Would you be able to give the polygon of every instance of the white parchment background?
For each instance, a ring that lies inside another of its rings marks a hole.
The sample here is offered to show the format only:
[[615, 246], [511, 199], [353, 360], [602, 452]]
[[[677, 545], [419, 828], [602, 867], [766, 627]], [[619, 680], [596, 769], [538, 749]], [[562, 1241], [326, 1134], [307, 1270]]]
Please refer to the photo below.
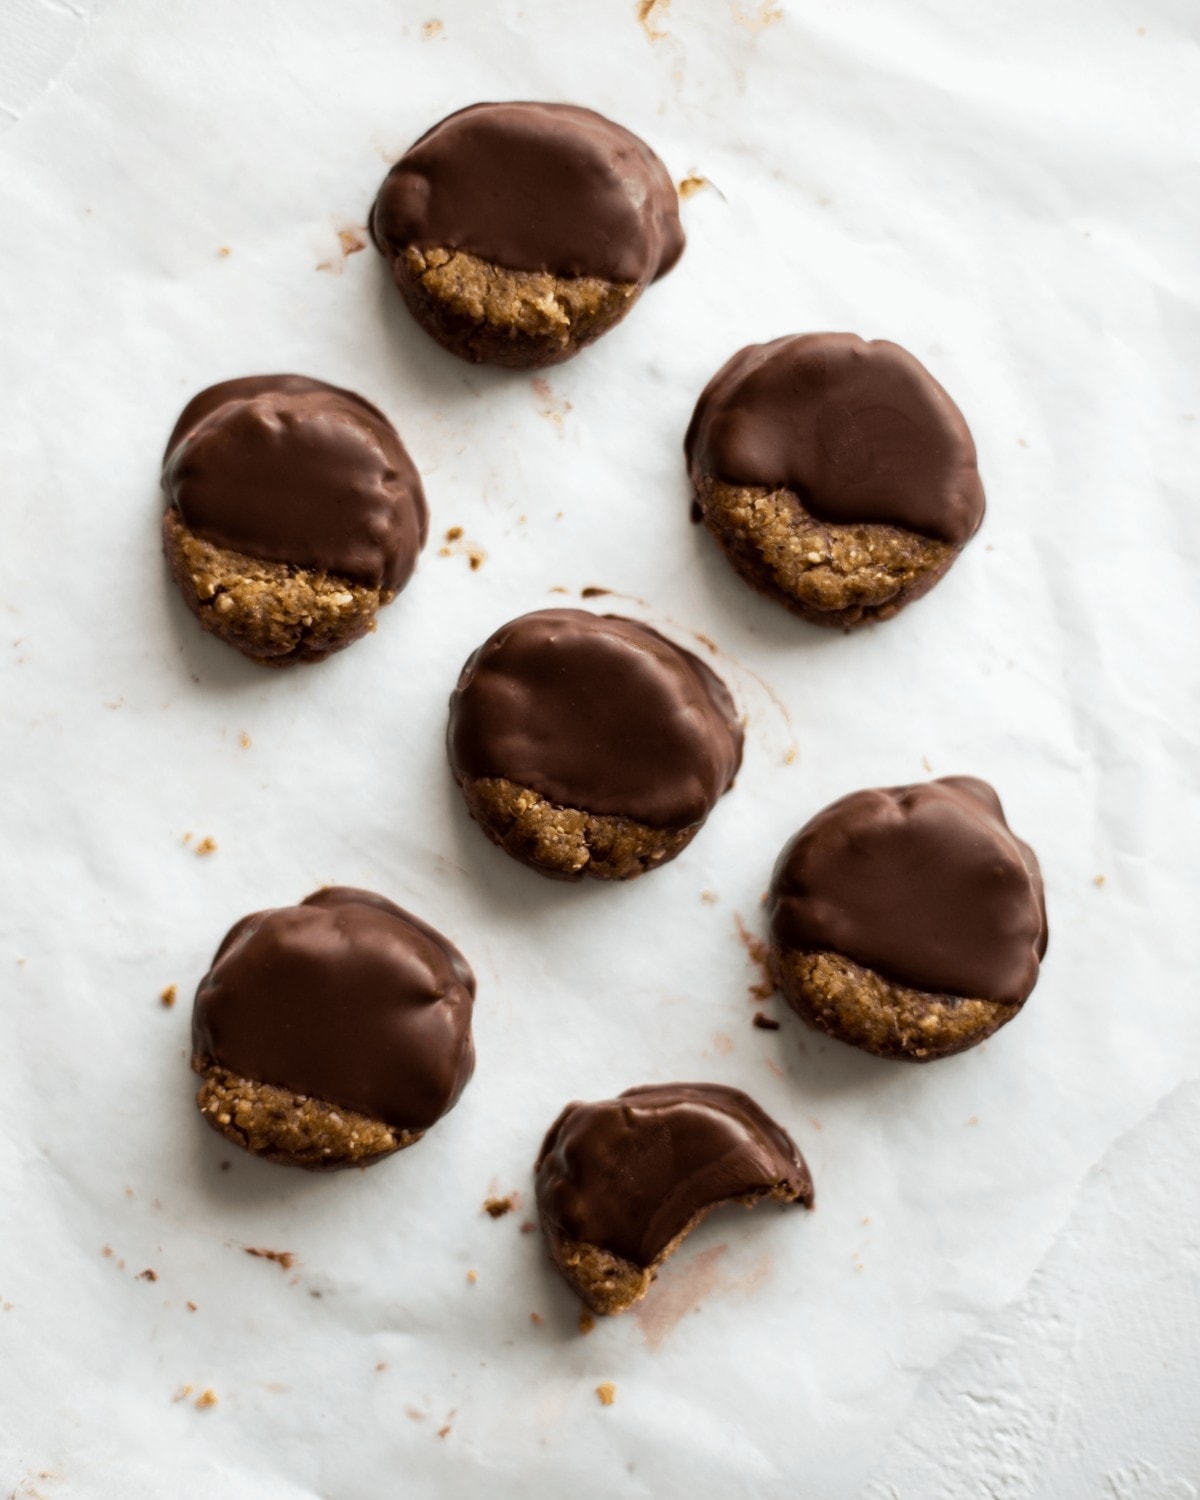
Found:
[[[1199, 1140], [1200, 1010], [1195, 995], [1200, 348], [1200, 19], [1191, 0], [672, 1], [639, 21], [633, 1], [113, 0], [53, 12], [54, 68], [5, 67], [0, 161], [2, 841], [0, 845], [0, 1494], [24, 1497], [655, 1497], [1193, 1497], [1200, 1492], [1196, 1150]], [[679, 443], [697, 391], [744, 342], [826, 327], [897, 339], [922, 357], [962, 405], [977, 437], [990, 506], [983, 530], [936, 593], [894, 623], [850, 639], [810, 630], [744, 589], [689, 518]], [[982, 1049], [924, 1070], [885, 1064], [814, 1038], [772, 1001], [781, 1031], [756, 1031], [736, 913], [756, 932], [768, 870], [784, 837], [836, 794], [931, 772], [988, 776], [1046, 870], [1052, 937], [1041, 984], [1022, 1018]], [[545, 381], [458, 364], [412, 326], [373, 251], [342, 255], [387, 166], [431, 121], [477, 98], [570, 99], [611, 113], [708, 186], [684, 203], [688, 253], [613, 336]], [[245, 911], [298, 899], [324, 881], [377, 887], [450, 933], [478, 969], [478, 1072], [459, 1106], [417, 1149], [370, 1172], [317, 1180], [227, 1150], [196, 1118], [186, 1060], [190, 994], [225, 928]], [[593, 585], [686, 643], [706, 634], [749, 720], [744, 775], [686, 856], [649, 879], [619, 889], [555, 887], [505, 860], [468, 821], [443, 762], [444, 703], [465, 655], [498, 623]], [[271, 676], [201, 635], [170, 590], [158, 549], [157, 458], [180, 405], [211, 380], [290, 369], [357, 388], [391, 414], [427, 480], [435, 538], [413, 583], [371, 639], [321, 667]], [[672, 1262], [643, 1310], [579, 1335], [576, 1305], [527, 1233], [530, 1165], [543, 1129], [565, 1100], [683, 1076], [746, 1087], [795, 1131], [818, 1181], [816, 1213], [717, 1217]], [[525, 1205], [497, 1222], [480, 1212], [485, 1195], [517, 1189]], [[5, 27], [27, 35], [37, 0], [6, 0]], [[487, 560], [437, 553], [454, 525]], [[244, 1247], [294, 1254], [288, 1271]]]

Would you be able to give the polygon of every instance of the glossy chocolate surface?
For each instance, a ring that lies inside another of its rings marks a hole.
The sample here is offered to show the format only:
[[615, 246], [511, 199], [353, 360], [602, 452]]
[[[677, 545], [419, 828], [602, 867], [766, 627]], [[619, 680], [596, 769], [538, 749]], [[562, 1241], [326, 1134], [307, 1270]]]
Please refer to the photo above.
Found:
[[976, 532], [984, 513], [984, 493], [977, 470], [975, 445], [963, 416], [947, 393], [913, 355], [888, 341], [867, 342], [849, 333], [824, 333], [782, 338], [741, 350], [712, 379], [698, 401], [684, 444], [694, 484], [710, 477], [735, 485], [789, 489], [813, 517], [834, 524], [876, 523], [893, 525], [932, 539], [962, 545]]
[[327, 887], [294, 906], [260, 912], [240, 920], [226, 936], [198, 990], [193, 1013], [193, 1053], [203, 1063], [213, 1063], [240, 1076], [360, 1112], [400, 1129], [425, 1130], [453, 1106], [475, 1068], [471, 1021], [475, 984], [473, 973], [454, 945], [426, 924], [374, 892]]
[[895, 982], [924, 992], [1013, 1003], [1023, 1002], [1034, 987], [1046, 946], [1047, 928], [1042, 880], [1034, 852], [1009, 830], [997, 795], [987, 783], [971, 777], [951, 777], [923, 784], [855, 792], [818, 813], [783, 849], [772, 876], [769, 904], [772, 939], [784, 949], [841, 954]]
[[261, 559], [330, 573], [367, 586], [399, 591], [410, 578], [427, 535], [427, 511], [420, 478], [396, 431], [381, 412], [358, 395], [305, 377], [280, 375], [234, 379], [206, 388], [186, 405], [167, 444], [162, 479], [164, 493], [190, 530], [213, 544]]
[[467, 661], [451, 699], [448, 748], [456, 779], [501, 777], [537, 792], [551, 803], [600, 815], [622, 816], [655, 828], [686, 828], [701, 821], [731, 784], [741, 762], [742, 734], [733, 702], [722, 681], [698, 658], [637, 621], [570, 609], [550, 609], [523, 616], [502, 627]]
[[392, 169], [379, 192], [371, 216], [371, 233], [378, 248], [393, 258], [409, 248], [461, 250], [502, 268], [643, 285], [666, 273], [680, 257], [684, 242], [675, 187], [662, 162], [640, 138], [593, 111], [568, 105], [525, 102], [477, 104], [447, 117], [423, 136]]

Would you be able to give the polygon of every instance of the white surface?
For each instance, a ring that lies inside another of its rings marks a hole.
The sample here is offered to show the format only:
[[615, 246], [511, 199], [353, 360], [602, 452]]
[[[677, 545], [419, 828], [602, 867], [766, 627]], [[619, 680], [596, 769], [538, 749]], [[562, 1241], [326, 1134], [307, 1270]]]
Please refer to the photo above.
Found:
[[[1200, 1484], [1194, 1206], [1171, 1183], [1195, 1175], [1200, 1019], [1193, 988], [1200, 517], [1195, 501], [1200, 324], [1196, 18], [1187, 0], [899, 4], [659, 4], [647, 29], [628, 3], [262, 3], [107, 0], [71, 65], [0, 140], [3, 444], [3, 1040], [0, 1057], [0, 1494], [121, 1497], [653, 1496], [858, 1496], [997, 1495], [1185, 1500]], [[990, 500], [984, 529], [937, 591], [895, 622], [852, 639], [814, 632], [749, 594], [689, 520], [679, 443], [697, 391], [744, 342], [820, 327], [897, 338], [931, 366], [972, 422]], [[986, 775], [1044, 862], [1053, 937], [1041, 984], [1022, 1017], [982, 1049], [923, 1070], [887, 1065], [817, 1039], [773, 1003], [782, 1031], [754, 1031], [735, 911], [753, 928], [774, 853], [799, 822], [844, 790], [919, 778], [929, 770]], [[619, 330], [547, 382], [459, 365], [412, 326], [373, 251], [340, 259], [337, 229], [360, 224], [387, 163], [431, 122], [475, 98], [524, 96], [587, 102], [645, 135], [674, 172], [714, 184], [684, 204], [689, 251]], [[515, 867], [470, 825], [443, 763], [444, 702], [463, 658], [498, 622], [591, 584], [649, 601], [609, 601], [678, 635], [709, 635], [749, 721], [745, 772], [690, 851], [663, 872], [621, 889], [557, 887]], [[457, 1109], [415, 1150], [368, 1173], [313, 1180], [226, 1151], [195, 1115], [186, 1063], [189, 995], [226, 927], [248, 909], [295, 900], [325, 880], [374, 886], [458, 940], [479, 973], [478, 1072]], [[287, 368], [356, 387], [390, 412], [427, 480], [435, 542], [375, 637], [319, 668], [267, 675], [201, 635], [171, 591], [158, 551], [157, 457], [180, 405], [210, 380]], [[489, 1191], [524, 1191], [541, 1132], [564, 1101], [668, 1077], [706, 1077], [746, 1087], [795, 1131], [817, 1178], [818, 1211], [714, 1219], [671, 1264], [640, 1315], [575, 1332], [576, 1305], [519, 1221], [480, 1214]], [[456, 524], [489, 555], [477, 573], [436, 544]], [[242, 1253], [246, 1245], [294, 1252], [292, 1272]], [[1051, 1386], [1069, 1404], [1048, 1428], [1040, 1408]]]

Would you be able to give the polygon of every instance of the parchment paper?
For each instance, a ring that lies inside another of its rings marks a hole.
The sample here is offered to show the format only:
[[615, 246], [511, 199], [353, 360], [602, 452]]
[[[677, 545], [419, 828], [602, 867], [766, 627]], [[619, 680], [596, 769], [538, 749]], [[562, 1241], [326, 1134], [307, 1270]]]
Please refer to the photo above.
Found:
[[[0, 902], [0, 1492], [51, 1497], [502, 1497], [855, 1496], [876, 1468], [879, 1496], [936, 1492], [886, 1484], [913, 1398], [1010, 1304], [1055, 1243], [1090, 1167], [1200, 1065], [1194, 955], [1197, 816], [1197, 360], [1200, 350], [1197, 19], [1187, 0], [702, 3], [321, 0], [108, 0], [66, 74], [0, 138], [4, 543], [0, 553], [4, 824]], [[963, 407], [978, 442], [990, 508], [982, 531], [935, 593], [894, 622], [851, 638], [814, 631], [749, 593], [689, 518], [681, 438], [698, 389], [735, 348], [786, 332], [830, 328], [896, 339], [923, 359]], [[933, 774], [984, 775], [1044, 864], [1052, 939], [1040, 986], [1021, 1017], [983, 1048], [925, 1069], [884, 1064], [808, 1033], [762, 983], [739, 929], [761, 934], [760, 897], [783, 839], [837, 794]], [[478, 1072], [459, 1105], [416, 1149], [371, 1171], [318, 1179], [250, 1161], [202, 1127], [187, 1066], [190, 996], [224, 930], [243, 912], [297, 900], [324, 881], [378, 888], [452, 935], [476, 967]], [[436, 118], [474, 100], [515, 96], [588, 103], [645, 136], [676, 176], [707, 180], [684, 204], [685, 258], [609, 338], [545, 379], [465, 367], [412, 325], [373, 250], [352, 252], [385, 166]], [[445, 701], [464, 657], [501, 621], [592, 588], [688, 645], [705, 635], [749, 722], [744, 773], [685, 856], [623, 888], [559, 887], [513, 865], [470, 824], [444, 763]], [[433, 536], [416, 578], [370, 639], [320, 667], [269, 675], [202, 635], [172, 592], [159, 551], [157, 461], [179, 407], [209, 381], [288, 369], [357, 388], [391, 415], [426, 479]], [[818, 1183], [816, 1212], [715, 1216], [683, 1249], [639, 1311], [580, 1335], [576, 1305], [529, 1232], [531, 1159], [562, 1103], [670, 1078], [706, 1078], [745, 1087], [795, 1132]], [[1173, 1498], [1200, 1477], [1196, 1339], [1141, 1350], [1124, 1335], [1119, 1358], [1143, 1361], [1137, 1445]], [[1114, 1153], [1113, 1215], [1157, 1214], [1131, 1149]], [[1166, 1217], [1159, 1239], [1196, 1284], [1195, 1231]], [[513, 1190], [521, 1207], [494, 1221], [481, 1202]], [[927, 1442], [957, 1443], [954, 1401]]]

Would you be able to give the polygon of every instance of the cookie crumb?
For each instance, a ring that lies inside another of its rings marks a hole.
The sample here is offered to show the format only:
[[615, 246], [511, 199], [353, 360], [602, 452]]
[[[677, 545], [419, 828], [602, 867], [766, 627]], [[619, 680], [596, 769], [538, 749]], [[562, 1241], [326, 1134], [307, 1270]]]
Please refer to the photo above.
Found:
[[689, 175], [681, 180], [677, 185], [677, 190], [681, 199], [686, 200], [702, 190], [709, 185], [708, 181], [705, 177], [698, 175]]
[[616, 1386], [612, 1381], [606, 1381], [599, 1384], [595, 1389], [600, 1402], [604, 1406], [610, 1406], [615, 1402]]
[[271, 1261], [277, 1264], [285, 1271], [290, 1270], [295, 1263], [296, 1257], [294, 1252], [281, 1251], [252, 1247], [242, 1247], [247, 1255]]
[[218, 1404], [218, 1398], [215, 1392], [210, 1388], [206, 1388], [196, 1399], [194, 1404], [198, 1410], [204, 1410], [213, 1407]]
[[729, 1034], [721, 1032], [714, 1032], [712, 1036], [712, 1044], [717, 1054], [726, 1055], [735, 1049], [733, 1039]]
[[656, 28], [655, 21], [664, 19], [671, 0], [638, 0], [635, 9], [636, 17], [648, 40], [653, 43], [667, 36], [667, 31]]
[[149, 1282], [157, 1282], [158, 1276], [156, 1272], [151, 1268], [147, 1268], [138, 1274], [137, 1279], [143, 1280]]
[[185, 1305], [187, 1310], [194, 1313], [198, 1310], [197, 1305], [194, 1301], [188, 1300]]
[[[752, 963], [759, 968], [761, 975], [760, 981], [749, 986], [750, 999], [767, 1000], [774, 994], [776, 987], [769, 969], [767, 944], [752, 935], [746, 927], [738, 912], [734, 912], [734, 919], [738, 936]], [[766, 901], [766, 892], [762, 898]]]
[[583, 1335], [587, 1335], [595, 1328], [596, 1324], [595, 1318], [590, 1311], [584, 1309], [579, 1313], [578, 1322], [579, 1331]]
[[530, 1311], [530, 1321], [536, 1326], [540, 1326], [544, 1324], [544, 1317], [536, 1311]]
[[388, 1367], [388, 1361], [380, 1361], [375, 1366], [375, 1370], [377, 1373], [386, 1371]]
[[366, 248], [367, 242], [366, 233], [358, 226], [339, 230], [338, 235], [340, 245], [344, 256], [348, 256], [360, 252]]
[[780, 1029], [780, 1022], [761, 1011], [754, 1013], [752, 1024], [756, 1027], [765, 1030], [776, 1031]]
[[469, 1284], [474, 1285], [477, 1283], [477, 1272], [473, 1269], [469, 1269], [466, 1274], [466, 1279]]
[[446, 530], [444, 535], [447, 542], [452, 542], [461, 539], [464, 534], [464, 529], [460, 526], [452, 526]]
[[482, 548], [467, 548], [467, 553], [470, 569], [474, 571], [478, 570], [486, 559], [487, 554]]
[[210, 836], [205, 836], [195, 848], [195, 852], [197, 856], [201, 857], [209, 855], [217, 851], [218, 846], [214, 839]]
[[167, 984], [160, 993], [160, 1001], [163, 1007], [168, 1008], [173, 1007], [176, 1001], [177, 993], [177, 986], [174, 984]]
[[192, 1392], [194, 1388], [191, 1384], [185, 1384], [172, 1396], [172, 1403], [177, 1403], [186, 1399]]
[[246, 749], [251, 748], [252, 740], [248, 732], [243, 730], [240, 734], [239, 741], [241, 748]]
[[965, 1123], [969, 1126], [974, 1126], [978, 1125], [978, 1117], [973, 1115], [974, 1116], [969, 1117]]
[[503, 1217], [518, 1207], [519, 1199], [517, 1193], [511, 1193], [505, 1196], [488, 1198], [482, 1205], [483, 1209], [491, 1218], [496, 1219]]
[[587, 586], [580, 590], [581, 598], [588, 599], [610, 595], [614, 591], [598, 586]]
[[1103, 887], [1106, 882], [1106, 878], [1102, 873], [1094, 877], [1093, 882], [1096, 887]]
[[438, 1429], [437, 1436], [442, 1439], [446, 1438], [452, 1430], [450, 1425], [447, 1424]]
[[101, 1253], [104, 1258], [112, 1258], [113, 1254], [112, 1248], [107, 1244], [102, 1247]]
[[226, 246], [221, 246], [217, 253], [220, 258], [228, 258], [232, 252], [230, 247]]
[[431, 40], [437, 37], [443, 30], [443, 22], [439, 19], [431, 19], [422, 25], [421, 32], [423, 40]]
[[700, 893], [700, 899], [703, 904], [708, 905], [712, 905], [716, 904], [719, 898], [716, 892], [711, 890], [705, 890]]

